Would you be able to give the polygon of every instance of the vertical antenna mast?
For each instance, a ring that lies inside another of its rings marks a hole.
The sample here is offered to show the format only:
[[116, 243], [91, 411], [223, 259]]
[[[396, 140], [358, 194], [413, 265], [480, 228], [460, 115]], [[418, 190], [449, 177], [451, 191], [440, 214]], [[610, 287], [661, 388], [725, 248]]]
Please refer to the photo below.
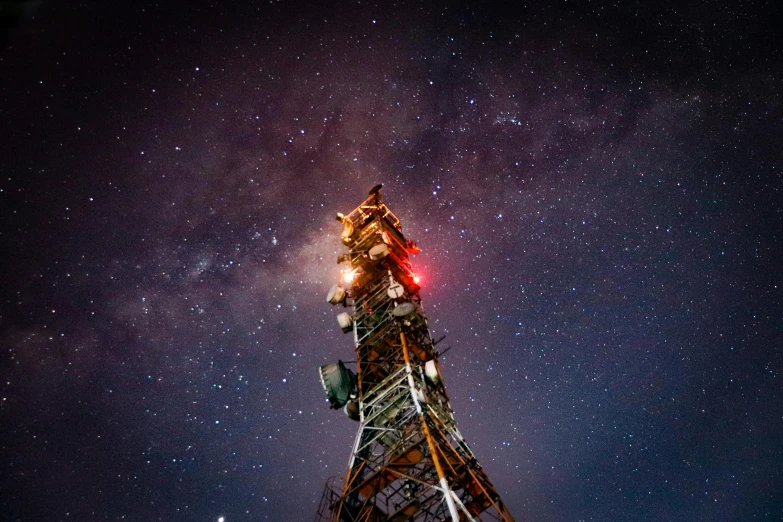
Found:
[[341, 238], [348, 251], [338, 257], [338, 262], [345, 265], [341, 272], [341, 281], [330, 289], [326, 301], [352, 309], [337, 316], [338, 324], [345, 333], [353, 332], [356, 351], [357, 375], [340, 362], [320, 367], [321, 381], [333, 409], [343, 408], [346, 414], [360, 423], [344, 482], [338, 490], [332, 482], [327, 483], [316, 517], [316, 522], [493, 521], [514, 522], [509, 512], [458, 430], [439, 369], [438, 358], [421, 304], [418, 281], [408, 256], [420, 252], [416, 244], [404, 238], [399, 218], [381, 201], [381, 185], [376, 185], [366, 200], [348, 215], [336, 214], [343, 227]]

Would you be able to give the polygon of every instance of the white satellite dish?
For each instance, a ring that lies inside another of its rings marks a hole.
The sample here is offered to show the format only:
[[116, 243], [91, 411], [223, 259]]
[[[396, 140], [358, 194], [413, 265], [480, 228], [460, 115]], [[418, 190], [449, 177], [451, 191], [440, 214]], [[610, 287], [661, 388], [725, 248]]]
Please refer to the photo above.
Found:
[[436, 385], [440, 383], [440, 377], [435, 360], [431, 359], [425, 363], [424, 368], [424, 372], [426, 377], [432, 384]]
[[355, 228], [353, 224], [348, 218], [343, 221], [344, 227], [341, 235], [342, 237], [342, 241], [347, 244], [351, 242], [351, 238], [354, 234]]
[[393, 277], [390, 277], [390, 285], [387, 291], [389, 298], [395, 300], [401, 298], [404, 294], [404, 289], [400, 283], [396, 281]]
[[353, 318], [346, 311], [337, 315], [337, 320], [340, 327], [344, 333], [347, 333], [353, 329]]
[[346, 290], [339, 285], [335, 284], [331, 288], [328, 293], [327, 298], [327, 302], [333, 305], [340, 304], [345, 300], [346, 296]]
[[379, 260], [385, 257], [389, 254], [389, 246], [384, 243], [380, 243], [375, 245], [369, 249], [369, 255], [370, 259], [374, 261]]
[[393, 309], [392, 314], [397, 317], [404, 317], [416, 310], [416, 305], [410, 302], [403, 302], [398, 305]]

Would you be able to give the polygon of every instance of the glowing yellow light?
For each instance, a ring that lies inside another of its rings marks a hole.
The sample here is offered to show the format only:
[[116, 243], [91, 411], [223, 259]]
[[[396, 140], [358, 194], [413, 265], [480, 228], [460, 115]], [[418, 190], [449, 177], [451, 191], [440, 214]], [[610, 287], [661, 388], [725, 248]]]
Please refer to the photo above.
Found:
[[344, 281], [348, 283], [352, 282], [356, 274], [352, 271], [346, 271], [348, 272], [344, 272], [342, 276]]
[[416, 275], [413, 278], [414, 283], [418, 284], [420, 281], [420, 277]]

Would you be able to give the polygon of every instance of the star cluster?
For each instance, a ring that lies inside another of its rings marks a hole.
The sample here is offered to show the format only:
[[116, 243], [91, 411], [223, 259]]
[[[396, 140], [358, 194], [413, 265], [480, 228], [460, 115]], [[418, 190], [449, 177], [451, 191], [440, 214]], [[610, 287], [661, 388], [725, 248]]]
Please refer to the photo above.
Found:
[[434, 337], [446, 336], [441, 364], [459, 428], [517, 520], [778, 520], [781, 512], [781, 280], [781, 55], [769, 3], [534, 2], [511, 9], [463, 4], [337, 2], [321, 6], [272, 1], [262, 5], [17, 3], [10, 11], [0, 63], [3, 139], [0, 169], [0, 449], [0, 506], [5, 520], [312, 520], [326, 479], [343, 476], [358, 424], [327, 408], [316, 367], [353, 356], [352, 338], [341, 333], [324, 296], [339, 275], [340, 227], [333, 215], [353, 209], [376, 182], [422, 253], [413, 259]]

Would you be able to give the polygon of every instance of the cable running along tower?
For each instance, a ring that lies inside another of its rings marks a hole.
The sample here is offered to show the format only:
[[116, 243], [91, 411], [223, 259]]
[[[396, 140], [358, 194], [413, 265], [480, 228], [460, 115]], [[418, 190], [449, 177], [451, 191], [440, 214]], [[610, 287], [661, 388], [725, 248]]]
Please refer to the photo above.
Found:
[[364, 202], [346, 216], [338, 213], [337, 218], [343, 225], [342, 241], [349, 251], [338, 257], [338, 263], [343, 264], [341, 282], [330, 289], [327, 299], [329, 303], [351, 308], [336, 317], [344, 333], [353, 332], [356, 352], [357, 374], [340, 362], [320, 367], [321, 381], [333, 409], [343, 408], [346, 414], [360, 423], [343, 485], [327, 482], [316, 516], [316, 522], [494, 521], [513, 522], [512, 517], [458, 430], [440, 373], [437, 352], [421, 304], [418, 282], [408, 256], [419, 252], [416, 244], [404, 238], [400, 221], [382, 201], [378, 184]]

